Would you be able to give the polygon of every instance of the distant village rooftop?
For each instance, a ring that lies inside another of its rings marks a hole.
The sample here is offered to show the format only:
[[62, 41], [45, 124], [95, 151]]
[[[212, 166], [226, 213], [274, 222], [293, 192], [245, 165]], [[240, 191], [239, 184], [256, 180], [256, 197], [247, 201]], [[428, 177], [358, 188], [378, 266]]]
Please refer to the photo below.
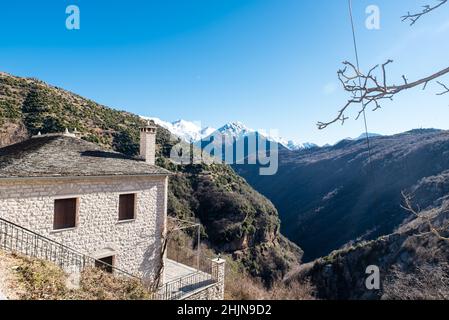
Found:
[[17, 178], [52, 177], [79, 177], [114, 176], [170, 175], [169, 171], [147, 162], [143, 159], [130, 157], [120, 153], [103, 149], [95, 144], [75, 137], [75, 135], [67, 132], [63, 134], [38, 135], [20, 143], [0, 148], [0, 179]]

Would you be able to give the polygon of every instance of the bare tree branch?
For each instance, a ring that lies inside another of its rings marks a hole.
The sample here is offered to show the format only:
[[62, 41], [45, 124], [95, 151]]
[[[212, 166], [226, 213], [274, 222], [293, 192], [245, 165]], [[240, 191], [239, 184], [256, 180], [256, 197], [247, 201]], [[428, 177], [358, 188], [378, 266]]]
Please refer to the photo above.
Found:
[[[364, 113], [367, 107], [372, 106], [374, 111], [381, 108], [381, 104], [382, 100], [393, 100], [394, 96], [402, 91], [422, 85], [424, 91], [427, 87], [428, 83], [449, 73], [449, 67], [419, 80], [411, 82], [407, 79], [405, 75], [402, 75], [403, 85], [388, 85], [387, 79], [386, 66], [394, 61], [389, 60], [381, 66], [380, 81], [375, 73], [379, 66], [375, 66], [366, 74], [361, 73], [355, 65], [349, 62], [343, 62], [344, 66], [343, 70], [338, 70], [338, 77], [345, 90], [351, 94], [350, 98], [342, 108], [338, 112], [336, 117], [330, 121], [326, 122], [318, 122], [317, 125], [320, 130], [327, 128], [330, 125], [340, 121], [343, 125], [348, 118], [344, 113], [354, 104], [360, 104], [361, 107], [356, 118], [357, 119]], [[424, 5], [422, 11], [417, 13], [408, 13], [402, 17], [403, 21], [409, 20], [411, 25], [415, 24], [421, 17], [439, 8], [448, 2], [449, 0], [438, 0], [438, 3], [434, 5]], [[445, 90], [436, 95], [444, 95], [449, 93], [449, 87], [439, 81], [437, 83]]]
[[426, 216], [421, 213], [421, 207], [420, 209], [418, 205], [415, 209], [412, 202], [413, 197], [411, 196], [413, 195], [408, 194], [403, 191], [401, 192], [404, 200], [404, 204], [400, 206], [408, 212], [415, 216], [416, 218], [424, 220], [427, 224], [431, 233], [435, 235], [441, 240], [449, 241], [449, 238], [447, 237], [442, 236], [442, 232], [446, 230], [448, 226], [448, 223], [438, 228], [434, 227], [432, 222], [430, 218]]
[[158, 290], [162, 281], [163, 281], [162, 277], [163, 275], [165, 264], [165, 256], [167, 251], [168, 243], [172, 236], [174, 231], [174, 227], [170, 226], [167, 226], [167, 230], [162, 234], [161, 241], [161, 249], [159, 252], [159, 259], [160, 263], [158, 266], [157, 271], [156, 269], [154, 280], [148, 285], [148, 289], [151, 293], [155, 294]]
[[414, 25], [421, 17], [437, 9], [448, 2], [448, 0], [437, 0], [440, 1], [436, 4], [432, 6], [431, 5], [427, 5], [423, 6], [423, 10], [421, 12], [413, 13], [408, 12], [407, 14], [401, 17], [403, 22], [408, 20], [410, 23], [410, 25]]
[[444, 94], [449, 93], [449, 88], [444, 84], [439, 81], [437, 81], [438, 84], [443, 87], [445, 91], [442, 92], [437, 94], [438, 95], [446, 95]]
[[[368, 71], [367, 75], [362, 73], [350, 62], [343, 62], [344, 69], [338, 71], [338, 77], [345, 91], [350, 93], [351, 97], [344, 106], [338, 112], [336, 117], [330, 121], [326, 122], [318, 122], [317, 126], [321, 130], [336, 122], [344, 123], [347, 118], [344, 113], [354, 104], [361, 104], [361, 107], [356, 118], [357, 120], [367, 107], [372, 106], [374, 111], [381, 108], [381, 100], [393, 100], [394, 96], [402, 91], [422, 85], [426, 88], [428, 83], [444, 75], [449, 73], [449, 67], [426, 77], [412, 82], [409, 82], [405, 76], [402, 76], [404, 84], [400, 85], [387, 85], [386, 67], [394, 61], [389, 60], [381, 65], [380, 81], [375, 73], [379, 66], [377, 65]], [[441, 83], [438, 83], [447, 90], [438, 95], [441, 95], [449, 92], [449, 88]]]

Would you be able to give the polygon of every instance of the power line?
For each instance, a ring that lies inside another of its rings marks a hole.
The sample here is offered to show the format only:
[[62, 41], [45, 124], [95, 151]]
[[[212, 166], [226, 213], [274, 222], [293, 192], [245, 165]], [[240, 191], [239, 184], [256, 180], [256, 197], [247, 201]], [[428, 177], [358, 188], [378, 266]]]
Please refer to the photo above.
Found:
[[[354, 21], [353, 14], [352, 4], [352, 0], [348, 0], [348, 3], [350, 19], [351, 23], [353, 40], [354, 49], [356, 60], [357, 71], [360, 75], [360, 67], [358, 50], [356, 34]], [[364, 122], [365, 132], [366, 136], [366, 140], [368, 148], [369, 158], [369, 162], [371, 165], [371, 149], [369, 135], [368, 130], [367, 119], [366, 115], [365, 108], [363, 105], [363, 100], [362, 103], [362, 111]], [[359, 75], [358, 78], [359, 82], [359, 86], [361, 89], [362, 85], [360, 76]]]

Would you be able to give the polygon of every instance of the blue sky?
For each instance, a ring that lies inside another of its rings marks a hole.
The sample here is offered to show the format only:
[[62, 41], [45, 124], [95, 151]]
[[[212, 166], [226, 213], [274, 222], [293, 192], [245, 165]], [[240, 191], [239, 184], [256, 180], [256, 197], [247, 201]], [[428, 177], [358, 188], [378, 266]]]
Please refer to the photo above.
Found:
[[[51, 84], [62, 87], [109, 106], [143, 115], [158, 117], [168, 121], [180, 119], [200, 121], [205, 125], [218, 127], [226, 122], [238, 120], [255, 129], [279, 129], [281, 136], [322, 144], [361, 134], [363, 130], [363, 122], [350, 120], [343, 126], [337, 124], [323, 132], [316, 129], [316, 121], [330, 119], [348, 98], [337, 83], [336, 72], [344, 60], [354, 60], [350, 27], [346, 0], [186, 0], [109, 1], [98, 0], [56, 0], [27, 3], [10, 1], [0, 4], [0, 70], [20, 76], [37, 77]], [[441, 8], [412, 27], [401, 21], [400, 16], [409, 10], [419, 10], [420, 6], [433, 1], [407, 0], [353, 0], [362, 69], [366, 69], [389, 58], [395, 59], [389, 78], [398, 83], [404, 73], [411, 80], [447, 67], [447, 54], [449, 47], [449, 6]], [[426, 91], [418, 89], [403, 93], [379, 111], [368, 113], [369, 131], [390, 134], [421, 127], [449, 128], [449, 98], [434, 95], [441, 89], [436, 85], [430, 85]], [[65, 28], [65, 8], [72, 3], [78, 5], [81, 12], [81, 30], [70, 31]], [[381, 30], [368, 30], [364, 27], [366, 7], [371, 4], [378, 5], [381, 11]]]

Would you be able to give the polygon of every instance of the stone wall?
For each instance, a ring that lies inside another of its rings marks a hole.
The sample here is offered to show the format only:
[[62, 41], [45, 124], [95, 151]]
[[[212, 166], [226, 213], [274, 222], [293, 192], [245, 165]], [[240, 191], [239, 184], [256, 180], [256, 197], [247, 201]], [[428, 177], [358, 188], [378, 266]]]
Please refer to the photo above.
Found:
[[207, 287], [200, 289], [197, 291], [185, 297], [183, 300], [223, 300], [217, 298], [217, 293], [218, 289], [217, 288], [217, 284], [214, 284]]
[[[166, 222], [167, 177], [114, 177], [110, 178], [48, 179], [16, 180], [0, 181], [0, 217], [45, 236], [95, 258], [102, 258], [106, 256], [115, 255], [115, 267], [137, 275], [150, 282], [153, 278], [159, 264], [162, 238]], [[54, 200], [63, 198], [79, 198], [78, 222], [76, 228], [57, 231], [53, 230]], [[125, 221], [118, 221], [119, 195], [125, 193], [136, 193], [136, 215], [135, 220]]]
[[211, 259], [212, 267], [212, 277], [216, 282], [213, 284], [204, 288], [202, 288], [185, 297], [184, 300], [224, 300], [225, 280], [225, 260], [221, 259]]

